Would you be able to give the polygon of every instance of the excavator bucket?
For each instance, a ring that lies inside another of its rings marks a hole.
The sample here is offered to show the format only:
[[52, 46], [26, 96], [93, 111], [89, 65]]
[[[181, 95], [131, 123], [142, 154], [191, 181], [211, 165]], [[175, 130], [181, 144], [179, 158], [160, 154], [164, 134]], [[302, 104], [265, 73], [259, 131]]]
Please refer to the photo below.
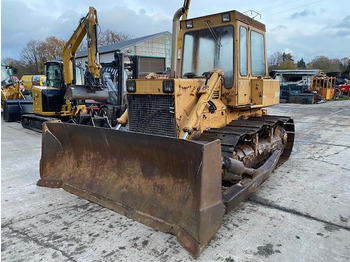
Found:
[[81, 197], [97, 203], [158, 230], [176, 235], [180, 242], [194, 257], [198, 257], [200, 253], [221, 226], [224, 212], [224, 206], [222, 202], [221, 181], [221, 148], [219, 140], [207, 143], [196, 142], [173, 138], [121, 131], [111, 129], [53, 122], [45, 122], [43, 127], [42, 140], [42, 155], [40, 165], [40, 175], [39, 186], [54, 187], [61, 187], [68, 191]]

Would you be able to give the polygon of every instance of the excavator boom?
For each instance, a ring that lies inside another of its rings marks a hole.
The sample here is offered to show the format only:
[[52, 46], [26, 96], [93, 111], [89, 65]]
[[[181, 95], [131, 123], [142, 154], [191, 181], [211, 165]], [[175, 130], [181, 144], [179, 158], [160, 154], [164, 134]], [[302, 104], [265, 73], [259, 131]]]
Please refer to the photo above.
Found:
[[74, 82], [75, 76], [74, 78], [75, 55], [79, 47], [85, 36], [87, 36], [88, 60], [88, 69], [89, 75], [88, 80], [86, 84], [91, 88], [102, 88], [99, 80], [100, 76], [101, 65], [99, 63], [99, 57], [97, 41], [97, 29], [98, 23], [97, 12], [95, 8], [89, 6], [89, 11], [87, 15], [80, 20], [78, 26], [64, 47], [63, 56], [64, 78], [67, 85], [75, 84]]

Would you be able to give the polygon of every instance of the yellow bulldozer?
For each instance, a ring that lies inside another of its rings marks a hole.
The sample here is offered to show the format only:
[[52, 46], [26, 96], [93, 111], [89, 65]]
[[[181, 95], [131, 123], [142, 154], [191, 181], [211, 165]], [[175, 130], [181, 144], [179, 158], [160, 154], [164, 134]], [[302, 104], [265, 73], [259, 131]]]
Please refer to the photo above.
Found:
[[1, 65], [1, 106], [3, 109], [5, 100], [10, 99], [25, 99], [25, 98], [20, 89], [20, 84], [19, 82], [15, 82], [13, 74], [14, 72], [12, 71], [17, 71], [17, 69], [5, 65]]
[[[19, 81], [15, 82], [14, 76], [17, 72], [17, 68], [12, 68], [11, 66], [1, 65], [1, 107], [3, 111], [3, 115], [4, 121], [14, 121], [19, 120], [22, 113], [29, 113], [32, 109], [32, 100], [25, 97], [21, 90]], [[15, 104], [15, 109], [12, 105]]]
[[181, 244], [195, 257], [199, 255], [221, 226], [223, 215], [233, 209], [267, 179], [274, 168], [288, 158], [292, 150], [294, 138], [294, 124], [292, 119], [286, 116], [270, 116], [265, 108], [279, 103], [279, 82], [267, 77], [265, 25], [237, 11], [231, 11], [195, 18], [187, 19], [190, 1], [185, 1], [184, 6], [176, 11], [173, 20], [172, 58], [170, 78], [164, 79], [127, 80], [127, 111], [117, 120], [118, 124], [115, 129], [83, 126], [66, 123], [45, 123], [42, 136], [42, 150], [39, 186], [61, 187], [70, 192], [127, 216], [156, 229], [176, 235]]

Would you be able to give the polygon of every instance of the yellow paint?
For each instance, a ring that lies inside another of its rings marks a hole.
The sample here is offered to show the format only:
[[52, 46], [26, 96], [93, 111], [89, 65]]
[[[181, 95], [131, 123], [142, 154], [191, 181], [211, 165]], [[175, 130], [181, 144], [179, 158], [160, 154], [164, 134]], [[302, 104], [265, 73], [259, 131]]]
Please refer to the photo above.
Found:
[[[263, 107], [274, 105], [279, 103], [279, 81], [270, 79], [267, 74], [266, 45], [265, 46], [265, 69], [266, 75], [262, 77], [254, 77], [251, 72], [250, 41], [250, 34], [252, 30], [261, 34], [265, 37], [265, 26], [262, 24], [236, 11], [226, 12], [230, 14], [231, 21], [227, 22], [222, 22], [222, 13], [208, 16], [191, 19], [194, 28], [186, 29], [186, 21], [181, 21], [181, 29], [183, 34], [194, 30], [207, 29], [204, 21], [210, 21], [210, 25], [214, 27], [226, 25], [232, 25], [234, 28], [235, 39], [234, 44], [234, 70], [233, 75], [234, 83], [231, 89], [224, 88], [223, 79], [224, 72], [218, 69], [212, 69], [210, 78], [206, 81], [205, 77], [197, 77], [189, 79], [185, 78], [176, 78], [171, 80], [174, 81], [174, 94], [163, 93], [162, 89], [163, 81], [170, 81], [161, 79], [143, 80], [131, 80], [136, 82], [136, 92], [129, 94], [136, 95], [169, 95], [174, 96], [175, 102], [175, 113], [177, 133], [177, 137], [182, 137], [186, 131], [193, 138], [199, 135], [204, 131], [211, 128], [221, 128], [226, 126], [232, 121], [242, 117], [244, 118], [254, 115], [262, 115], [268, 113]], [[241, 26], [246, 27], [248, 35], [247, 40], [248, 58], [247, 56], [248, 66], [247, 75], [241, 76], [239, 70], [239, 32], [238, 28]], [[121, 119], [127, 119], [128, 112], [126, 111]], [[210, 105], [215, 105], [214, 110], [210, 110]], [[125, 124], [127, 122], [117, 120], [121, 123]]]
[[88, 69], [95, 79], [99, 78], [101, 68], [102, 68], [100, 64], [96, 63], [96, 37], [94, 30], [94, 26], [97, 26], [98, 24], [97, 12], [95, 8], [89, 6], [89, 11], [87, 15], [79, 21], [78, 26], [64, 47], [62, 61], [63, 59], [64, 75], [65, 83], [70, 84], [73, 82], [73, 64], [72, 59], [77, 51], [82, 41], [86, 35], [88, 35], [90, 44], [88, 50]]
[[78, 114], [80, 109], [81, 111], [82, 109], [82, 113], [87, 113], [87, 110], [85, 105], [77, 105], [73, 106], [71, 102], [69, 100], [65, 100], [65, 102], [62, 106], [60, 112], [44, 111], [43, 108], [43, 100], [42, 94], [43, 90], [58, 90], [57, 88], [46, 86], [34, 86], [32, 91], [33, 103], [33, 113], [37, 115], [44, 116], [53, 116], [51, 117], [58, 116], [63, 117], [74, 116]]
[[5, 100], [11, 99], [24, 99], [24, 97], [20, 89], [19, 83], [16, 83], [5, 86], [7, 87], [3, 86], [1, 88], [1, 106], [3, 109]]

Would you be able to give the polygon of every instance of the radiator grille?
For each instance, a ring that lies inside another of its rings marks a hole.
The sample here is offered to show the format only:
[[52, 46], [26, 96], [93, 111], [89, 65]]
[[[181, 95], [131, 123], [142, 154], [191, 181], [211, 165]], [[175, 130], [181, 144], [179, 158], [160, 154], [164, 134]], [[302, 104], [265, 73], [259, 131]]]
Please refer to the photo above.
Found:
[[170, 95], [128, 95], [129, 109], [129, 130], [134, 132], [138, 132], [150, 134], [160, 135], [172, 137], [176, 137], [176, 124], [174, 110], [174, 96]]

